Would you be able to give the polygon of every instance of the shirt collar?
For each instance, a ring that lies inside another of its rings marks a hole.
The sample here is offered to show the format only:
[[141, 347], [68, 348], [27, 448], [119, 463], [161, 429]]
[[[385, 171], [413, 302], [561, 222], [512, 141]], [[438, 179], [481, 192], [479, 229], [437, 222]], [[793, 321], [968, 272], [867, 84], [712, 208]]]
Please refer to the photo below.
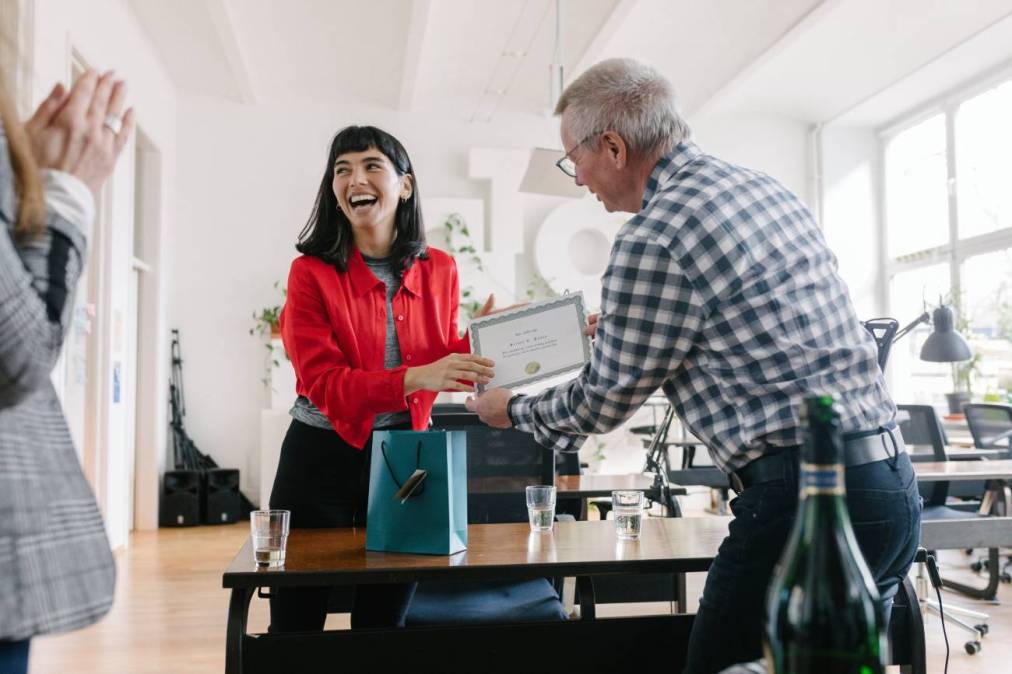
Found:
[[[352, 246], [347, 265], [347, 271], [354, 291], [357, 296], [361, 296], [369, 292], [378, 285], [383, 284], [371, 271], [363, 258], [361, 253], [356, 246]], [[409, 269], [403, 276], [401, 280], [401, 287], [415, 295], [420, 295], [421, 285], [419, 266], [417, 258]]]
[[695, 143], [686, 140], [679, 143], [669, 152], [658, 160], [648, 180], [642, 199], [641, 209], [645, 209], [660, 187], [672, 179], [680, 169], [701, 155], [703, 153]]

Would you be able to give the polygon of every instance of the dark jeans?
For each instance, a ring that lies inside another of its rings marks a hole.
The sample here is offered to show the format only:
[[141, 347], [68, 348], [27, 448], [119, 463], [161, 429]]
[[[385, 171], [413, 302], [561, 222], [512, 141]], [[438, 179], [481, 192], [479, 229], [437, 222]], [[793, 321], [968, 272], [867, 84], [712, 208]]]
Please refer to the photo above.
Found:
[[[702, 597], [690, 636], [685, 670], [686, 674], [710, 674], [736, 663], [756, 660], [762, 656], [761, 639], [764, 620], [766, 590], [794, 523], [798, 499], [797, 471], [795, 466], [781, 480], [755, 485], [747, 489], [730, 503], [734, 518], [707, 576]], [[891, 459], [849, 468], [846, 472], [847, 505], [858, 543], [882, 596], [881, 613], [887, 619], [893, 598], [910, 567], [918, 544], [921, 502], [914, 473], [908, 455], [902, 454], [895, 461]]]
[[[291, 528], [365, 527], [366, 521], [372, 437], [362, 451], [347, 444], [334, 430], [321, 430], [293, 419], [283, 443], [277, 472], [270, 500], [270, 508], [291, 510]], [[271, 591], [269, 632], [323, 630], [331, 587], [310, 587], [305, 588], [276, 588]], [[353, 628], [402, 626], [417, 584], [357, 585], [355, 592], [351, 620]]]
[[17, 641], [10, 641], [0, 640], [0, 674], [26, 674], [28, 670], [29, 639]]

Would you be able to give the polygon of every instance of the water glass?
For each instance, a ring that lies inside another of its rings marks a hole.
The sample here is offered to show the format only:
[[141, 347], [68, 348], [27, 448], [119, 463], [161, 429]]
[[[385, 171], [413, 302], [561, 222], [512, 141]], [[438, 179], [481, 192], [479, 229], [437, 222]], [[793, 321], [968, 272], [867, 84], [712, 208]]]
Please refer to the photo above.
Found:
[[285, 553], [290, 524], [290, 510], [257, 510], [250, 512], [251, 536], [255, 561], [258, 567], [274, 568], [283, 566], [285, 561]]
[[553, 526], [556, 502], [556, 490], [554, 486], [539, 486], [526, 486], [526, 499], [531, 530], [537, 532], [551, 531]]
[[612, 507], [617, 535], [619, 539], [628, 540], [634, 540], [639, 538], [642, 528], [643, 512], [645, 504], [644, 494], [640, 491], [612, 491]]

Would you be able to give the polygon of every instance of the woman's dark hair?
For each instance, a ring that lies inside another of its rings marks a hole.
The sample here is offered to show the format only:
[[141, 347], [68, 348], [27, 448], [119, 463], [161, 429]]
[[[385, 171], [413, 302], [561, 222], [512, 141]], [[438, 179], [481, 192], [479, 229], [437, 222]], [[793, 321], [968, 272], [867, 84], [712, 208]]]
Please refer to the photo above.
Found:
[[345, 272], [354, 241], [351, 224], [346, 215], [340, 210], [333, 189], [334, 167], [339, 155], [375, 149], [383, 153], [390, 161], [399, 175], [411, 175], [412, 188], [410, 197], [398, 203], [395, 219], [395, 235], [390, 254], [393, 269], [400, 273], [407, 270], [416, 258], [427, 259], [423, 219], [420, 206], [418, 182], [409, 157], [401, 143], [389, 133], [372, 126], [349, 126], [340, 130], [332, 140], [325, 170], [312, 212], [298, 239], [296, 247], [299, 252], [317, 257]]

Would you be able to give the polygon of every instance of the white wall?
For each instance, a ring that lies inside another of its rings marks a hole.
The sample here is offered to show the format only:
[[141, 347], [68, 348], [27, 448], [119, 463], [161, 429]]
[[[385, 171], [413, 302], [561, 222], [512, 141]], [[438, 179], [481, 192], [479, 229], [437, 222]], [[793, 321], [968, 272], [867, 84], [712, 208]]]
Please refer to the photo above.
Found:
[[838, 258], [840, 273], [847, 283], [859, 316], [866, 318], [881, 316], [885, 310], [880, 297], [881, 279], [878, 199], [880, 162], [878, 135], [870, 128], [839, 128], [830, 126], [823, 129], [821, 133], [823, 200], [823, 225], [827, 240]]
[[[138, 122], [160, 151], [163, 159], [162, 210], [163, 236], [152, 272], [161, 276], [162, 288], [169, 268], [169, 237], [167, 233], [173, 201], [172, 178], [175, 172], [176, 118], [175, 88], [129, 6], [121, 0], [94, 0], [85, 4], [74, 0], [40, 0], [35, 3], [33, 100], [39, 101], [57, 80], [69, 84], [72, 49], [81, 55], [88, 64], [100, 70], [113, 69], [129, 83], [129, 104], [135, 106]], [[110, 263], [106, 295], [100, 304], [92, 327], [103, 340], [108, 353], [97, 383], [106, 401], [96, 410], [85, 410], [85, 414], [102, 413], [108, 429], [102, 441], [107, 455], [96, 477], [99, 501], [103, 506], [112, 545], [125, 545], [130, 527], [128, 502], [134, 489], [131, 455], [133, 426], [126, 417], [131, 390], [122, 390], [119, 404], [112, 401], [112, 364], [126, 360], [128, 297], [127, 289], [133, 252], [133, 143], [126, 148], [104, 196], [110, 229], [104, 246]], [[152, 446], [138, 447], [136, 463], [147, 479], [137, 491], [136, 513], [138, 521], [153, 527], [157, 513], [158, 472], [164, 464], [165, 447], [163, 431]], [[163, 391], [156, 402], [139, 411], [152, 425], [165, 428], [165, 396]], [[164, 341], [160, 340], [156, 380], [165, 381], [166, 351]], [[164, 325], [165, 305], [158, 307], [159, 321]], [[131, 373], [123, 371], [123, 382], [129, 381]]]
[[730, 162], [766, 173], [780, 181], [806, 203], [810, 205], [812, 193], [808, 168], [809, 135], [809, 124], [783, 116], [742, 112], [737, 114], [721, 114], [689, 120], [693, 131], [693, 138], [703, 151]]

